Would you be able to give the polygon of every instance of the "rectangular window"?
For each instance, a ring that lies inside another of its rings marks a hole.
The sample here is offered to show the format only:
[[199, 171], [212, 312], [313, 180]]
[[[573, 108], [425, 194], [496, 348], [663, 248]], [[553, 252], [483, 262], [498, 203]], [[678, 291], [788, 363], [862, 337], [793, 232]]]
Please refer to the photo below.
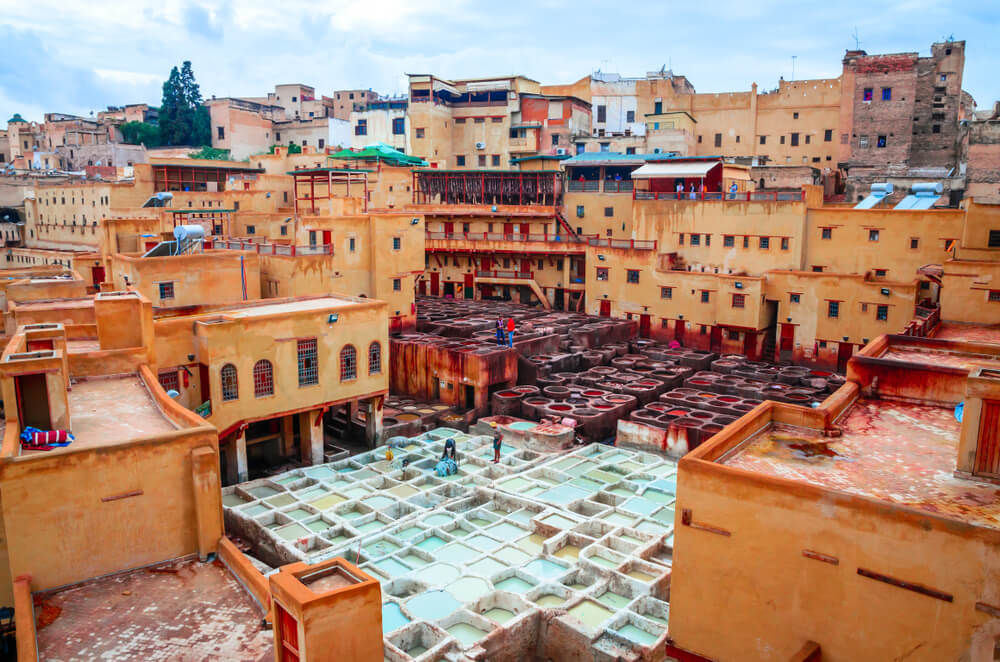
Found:
[[791, 136], [791, 146], [798, 146], [799, 144], [799, 133], [792, 133]]
[[822, 273], [825, 267], [817, 265], [813, 265], [811, 269], [813, 273]]
[[887, 141], [887, 136], [883, 135], [879, 135], [877, 138], [876, 148], [885, 148]]
[[883, 101], [892, 101], [892, 89], [889, 87], [883, 87], [881, 90], [881, 97]]
[[596, 280], [601, 281], [608, 281], [608, 268], [596, 268]]
[[835, 301], [828, 301], [828, 318], [839, 318], [839, 302]]
[[711, 235], [709, 234], [705, 234], [705, 246], [710, 246], [711, 244]]
[[405, 118], [394, 118], [392, 121], [392, 131], [393, 135], [405, 135]]
[[479, 155], [478, 158], [478, 166], [481, 167], [485, 167], [486, 165], [486, 156], [484, 155]]
[[604, 142], [603, 142], [599, 144], [600, 146], [600, 152], [602, 152], [606, 153], [610, 151], [610, 143]]
[[988, 301], [993, 302], [1000, 302], [1000, 290], [989, 290]]
[[287, 236], [287, 232], [288, 228], [287, 225], [284, 225], [280, 226], [280, 235], [283, 236]]
[[710, 292], [707, 290], [702, 290], [700, 294], [700, 301], [703, 303], [709, 303], [710, 301]]
[[821, 238], [825, 240], [832, 239], [832, 228], [821, 228]]
[[614, 208], [612, 207], [605, 207], [604, 210], [604, 216], [607, 217], [613, 217], [614, 215]]
[[397, 292], [401, 291], [401, 279], [397, 278], [392, 280], [393, 287], [393, 291]]
[[456, 165], [460, 167], [464, 167], [466, 164], [466, 159], [465, 155], [457, 155], [456, 158]]
[[811, 135], [809, 134], [808, 133], [805, 137], [805, 144], [810, 144], [811, 142]]
[[759, 144], [761, 145], [765, 145], [767, 136], [763, 135], [762, 135], [760, 136], [759, 137]]
[[780, 144], [784, 145], [786, 141], [785, 139], [785, 135], [781, 135], [779, 140]]
[[631, 270], [627, 270], [627, 282], [635, 284], [635, 283], [639, 283], [639, 270], [633, 270], [629, 269]]
[[722, 134], [720, 133], [716, 133], [714, 137], [714, 146], [717, 147], [721, 147], [722, 145]]
[[888, 313], [889, 309], [888, 305], [877, 305], [876, 319], [880, 321], [886, 321], [888, 318]]
[[585, 213], [585, 206], [583, 205], [577, 205], [576, 210], [576, 215], [579, 219], [580, 218], [584, 217]]
[[394, 251], [397, 251], [401, 249], [401, 238], [399, 237], [393, 237], [392, 242], [392, 247]]
[[941, 130], [941, 126], [937, 124], [933, 125], [932, 126], [932, 133], [935, 134], [939, 134]]
[[868, 241], [879, 241], [879, 230], [875, 229], [871, 229], [873, 230], [869, 230], [868, 237]]
[[735, 237], [731, 235], [725, 235], [723, 241], [724, 247], [734, 247], [735, 243]]
[[701, 240], [701, 235], [693, 232], [690, 236], [690, 246], [700, 246]]
[[762, 249], [769, 249], [769, 237], [760, 237], [759, 240], [759, 248]]
[[796, 303], [794, 304], [800, 303], [801, 297], [801, 295], [797, 293], [792, 293], [788, 296], [790, 296], [790, 303]]
[[416, 128], [415, 133], [415, 137], [419, 139], [420, 139], [424, 138], [425, 134], [425, 129], [423, 128]]
[[869, 142], [868, 137], [867, 135], [863, 135], [859, 137], [859, 148], [866, 148], [869, 146]]
[[826, 129], [824, 133], [824, 141], [827, 142], [832, 142], [833, 129]]
[[248, 235], [255, 235], [255, 225], [248, 225], [247, 224], [246, 229]]
[[162, 282], [158, 284], [159, 293], [159, 297], [161, 300], [174, 298], [174, 282]]
[[559, 142], [560, 136], [557, 134], [553, 134], [551, 137], [551, 144], [554, 146], [559, 144]]
[[491, 117], [491, 122], [494, 123], [502, 123], [503, 121], [503, 117], [499, 117], [493, 116], [495, 117]]
[[465, 124], [466, 122], [466, 118], [462, 117], [458, 118], [455, 118], [455, 123], [458, 124]]
[[485, 118], [483, 117], [478, 117], [474, 118], [474, 123], [478, 124], [479, 123], [485, 123]]
[[491, 158], [491, 163], [493, 167], [499, 167], [500, 165], [500, 155], [492, 155]]
[[990, 229], [988, 236], [988, 248], [1000, 248], [1000, 230]]
[[749, 248], [749, 236], [744, 236], [743, 239], [743, 248], [745, 249]]
[[672, 299], [672, 293], [673, 287], [661, 287], [661, 299]]
[[355, 252], [356, 246], [356, 238], [350, 236], [349, 241], [349, 252]]
[[629, 123], [634, 123], [635, 121], [635, 111], [631, 110], [627, 111], [626, 112], [626, 122]]
[[887, 274], [887, 270], [885, 269], [875, 269], [875, 277], [878, 278], [885, 278]]
[[297, 340], [298, 376], [299, 386], [304, 386], [318, 384], [317, 342], [315, 338], [312, 339]]
[[684, 233], [680, 233], [678, 241], [679, 245], [683, 246], [685, 242], [685, 237]]
[[217, 126], [217, 138], [222, 141], [225, 137], [225, 131], [224, 126]]
[[605, 105], [597, 105], [597, 123], [606, 123], [606, 110], [607, 110]]
[[782, 238], [781, 239], [781, 250], [785, 251], [789, 250], [789, 238], [785, 237], [784, 237]]
[[745, 303], [746, 295], [742, 294], [732, 294], [732, 308], [745, 308]]
[[355, 136], [363, 136], [367, 135], [367, 120], [363, 120], [359, 119], [355, 127]]
[[863, 88], [863, 101], [867, 102], [871, 102], [873, 99], [873, 88]]

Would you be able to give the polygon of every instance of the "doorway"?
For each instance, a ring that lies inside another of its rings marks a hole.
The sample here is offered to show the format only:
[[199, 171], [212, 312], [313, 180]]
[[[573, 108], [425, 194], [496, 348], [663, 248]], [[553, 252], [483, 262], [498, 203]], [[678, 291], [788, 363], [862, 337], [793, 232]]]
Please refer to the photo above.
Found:
[[444, 296], [448, 297], [449, 296], [454, 297], [455, 291], [454, 283], [449, 281], [445, 281], [443, 288], [443, 292]]
[[680, 344], [683, 345], [685, 334], [685, 322], [682, 320], [675, 320], [675, 332], [674, 336], [676, 341]]
[[990, 400], [983, 400], [978, 441], [976, 453], [974, 475], [983, 476], [991, 478], [1000, 478], [1000, 401]]
[[853, 344], [846, 342], [840, 342], [838, 347], [837, 364], [837, 371], [841, 373], [845, 373], [847, 368], [848, 362], [853, 353]]
[[101, 284], [105, 279], [105, 268], [102, 266], [93, 266], [92, 269], [92, 283], [94, 287], [99, 288]]
[[430, 294], [433, 296], [438, 296], [439, 294], [440, 272], [431, 272], [430, 277]]
[[651, 316], [648, 314], [641, 314], [639, 318], [639, 336], [642, 338], [649, 338], [651, 330]]
[[474, 276], [472, 273], [464, 274], [464, 299], [474, 299]]
[[476, 405], [475, 404], [475, 390], [474, 386], [470, 385], [464, 385], [465, 403], [466, 409], [474, 409]]
[[715, 352], [722, 352], [722, 326], [712, 326], [710, 334], [710, 351]]
[[15, 376], [15, 390], [17, 401], [17, 409], [19, 422], [22, 430], [26, 427], [33, 427], [43, 430], [52, 430], [52, 425], [50, 414], [46, 378], [44, 373]]
[[600, 300], [600, 306], [599, 315], [603, 317], [611, 317], [611, 302], [607, 300]]

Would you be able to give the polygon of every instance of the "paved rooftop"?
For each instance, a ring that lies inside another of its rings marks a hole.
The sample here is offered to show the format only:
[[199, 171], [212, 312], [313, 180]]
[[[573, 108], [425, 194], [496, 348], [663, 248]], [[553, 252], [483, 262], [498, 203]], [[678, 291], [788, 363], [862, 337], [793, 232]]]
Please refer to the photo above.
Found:
[[936, 349], [925, 347], [909, 347], [905, 345], [891, 347], [878, 358], [921, 364], [928, 366], [953, 367], [968, 371], [977, 366], [987, 366], [995, 369], [1000, 367], [1000, 357], [987, 354], [982, 354]]
[[312, 311], [349, 308], [358, 305], [358, 302], [344, 298], [330, 296], [321, 298], [302, 300], [290, 300], [277, 303], [230, 310], [219, 311], [220, 314], [231, 317], [261, 317], [296, 312]]
[[155, 404], [145, 385], [136, 374], [116, 377], [80, 381], [73, 384], [68, 394], [71, 426], [75, 439], [68, 447], [47, 451], [22, 451], [21, 456], [70, 452], [83, 449], [112, 445], [176, 430], [176, 426], [162, 414]]
[[987, 482], [959, 479], [954, 476], [960, 427], [951, 408], [928, 406], [876, 400], [858, 400], [837, 423], [844, 431], [840, 438], [823, 438], [811, 430], [780, 424], [769, 427], [721, 460], [727, 465], [755, 472], [882, 500], [987, 527], [1000, 529], [1000, 488]]
[[38, 634], [40, 660], [81, 661], [169, 660], [173, 661], [238, 660], [252, 662], [270, 662], [273, 658], [272, 632], [259, 627], [263, 614], [238, 582], [218, 562], [205, 564], [193, 559], [169, 563], [102, 578], [74, 586], [56, 593], [36, 596], [36, 609], [40, 622]]
[[937, 332], [933, 337], [940, 340], [960, 340], [974, 342], [980, 342], [1000, 344], [1000, 324], [992, 325], [967, 324], [948, 322], [942, 322]]

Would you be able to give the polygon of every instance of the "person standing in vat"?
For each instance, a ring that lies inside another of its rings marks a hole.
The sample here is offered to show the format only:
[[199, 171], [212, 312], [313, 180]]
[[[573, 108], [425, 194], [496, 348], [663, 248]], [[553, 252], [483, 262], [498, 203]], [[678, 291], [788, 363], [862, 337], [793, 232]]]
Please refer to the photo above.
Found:
[[502, 317], [498, 317], [496, 324], [496, 337], [498, 346], [504, 346], [504, 329], [505, 325]]
[[499, 463], [500, 459], [502, 443], [502, 435], [495, 423], [491, 424], [494, 428], [494, 434], [492, 444], [493, 444], [494, 456], [493, 463]]
[[513, 341], [515, 330], [515, 322], [512, 317], [507, 320], [507, 333], [508, 347], [513, 348]]

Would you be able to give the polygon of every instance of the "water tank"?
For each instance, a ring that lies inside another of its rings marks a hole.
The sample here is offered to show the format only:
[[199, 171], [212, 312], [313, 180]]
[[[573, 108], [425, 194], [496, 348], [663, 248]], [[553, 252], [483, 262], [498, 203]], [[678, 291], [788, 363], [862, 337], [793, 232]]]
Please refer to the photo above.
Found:
[[889, 194], [893, 193], [894, 188], [892, 183], [873, 183], [871, 186], [871, 193], [882, 193]]
[[175, 239], [179, 242], [204, 239], [205, 232], [202, 226], [198, 225], [180, 225], [175, 227], [173, 232]]
[[912, 193], [916, 194], [919, 193], [935, 193], [940, 195], [943, 190], [943, 185], [939, 182], [928, 182], [926, 183], [914, 183], [911, 188]]

